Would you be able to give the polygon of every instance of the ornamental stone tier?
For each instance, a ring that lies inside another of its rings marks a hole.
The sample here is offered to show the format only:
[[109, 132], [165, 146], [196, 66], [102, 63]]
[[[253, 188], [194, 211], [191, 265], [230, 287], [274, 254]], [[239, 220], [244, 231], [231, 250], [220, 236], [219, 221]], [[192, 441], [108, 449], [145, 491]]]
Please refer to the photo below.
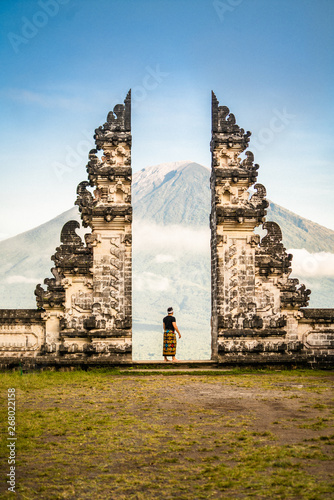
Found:
[[[88, 153], [87, 178], [78, 185], [76, 204], [79, 208], [83, 227], [88, 229], [83, 241], [78, 232], [80, 225], [77, 221], [67, 221], [61, 232], [61, 243], [51, 258], [54, 264], [51, 270], [52, 276], [36, 287], [37, 310], [0, 310], [0, 367], [8, 368], [20, 365], [33, 367], [98, 366], [132, 362], [132, 283], [131, 128], [131, 91], [122, 104], [118, 104], [108, 115], [106, 123], [95, 130], [95, 148]], [[310, 291], [296, 279], [290, 279], [292, 257], [283, 246], [281, 228], [274, 222], [266, 221], [267, 202], [265, 186], [256, 182], [259, 166], [254, 161], [254, 154], [248, 150], [251, 133], [245, 131], [236, 124], [236, 119], [226, 106], [220, 106], [216, 96], [212, 93], [212, 173], [211, 178], [212, 206], [210, 220], [211, 234], [212, 310], [212, 360], [221, 365], [266, 364], [303, 364], [311, 366], [328, 367], [333, 365], [334, 325], [334, 309], [307, 309]], [[266, 234], [262, 239], [254, 231], [260, 226]]]

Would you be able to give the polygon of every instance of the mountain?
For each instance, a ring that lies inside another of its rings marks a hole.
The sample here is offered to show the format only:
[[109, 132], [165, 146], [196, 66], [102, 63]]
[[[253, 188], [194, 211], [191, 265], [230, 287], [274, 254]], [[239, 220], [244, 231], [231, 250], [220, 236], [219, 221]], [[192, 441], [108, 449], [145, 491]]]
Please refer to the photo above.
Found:
[[267, 214], [267, 220], [272, 220], [278, 223], [282, 229], [283, 237], [283, 242], [287, 249], [291, 248], [295, 249], [304, 248], [310, 252], [321, 252], [319, 251], [334, 253], [334, 231], [304, 218], [270, 201], [270, 204]]
[[74, 219], [81, 220], [76, 206], [44, 224], [16, 236], [0, 242], [0, 308], [27, 308], [36, 307], [34, 292], [37, 283], [43, 283], [45, 277], [50, 277], [50, 268], [54, 264], [50, 259], [55, 252], [55, 248], [60, 244], [60, 232], [62, 227], [69, 220]]
[[[183, 162], [168, 163], [146, 168], [133, 175], [133, 203], [135, 220], [151, 221], [160, 224], [178, 224], [195, 227], [201, 225], [208, 227], [209, 223], [209, 216], [211, 209], [210, 170], [196, 163], [183, 161]], [[334, 252], [334, 231], [306, 219], [270, 201], [270, 205], [268, 209], [267, 219], [277, 222], [282, 227], [283, 239], [286, 248], [304, 248], [310, 252]]]
[[158, 224], [180, 224], [189, 226], [208, 225], [211, 208], [210, 173], [208, 169], [194, 162], [175, 162], [149, 167], [135, 174], [133, 178], [133, 186], [132, 190], [133, 196], [134, 217], [138, 220], [152, 221]]
[[[134, 210], [133, 239], [133, 297], [134, 351], [136, 359], [156, 358], [161, 355], [161, 320], [167, 307], [172, 305], [177, 313], [177, 320], [184, 333], [178, 352], [180, 359], [204, 359], [210, 356], [210, 239], [209, 223], [210, 203], [210, 170], [196, 163], [186, 161], [152, 166], [133, 175], [133, 206]], [[50, 269], [54, 263], [50, 260], [60, 242], [60, 230], [69, 219], [81, 220], [76, 206], [50, 221], [34, 229], [0, 242], [0, 308], [26, 308], [35, 307], [34, 289], [37, 283], [43, 283], [44, 278], [51, 276]], [[313, 259], [325, 252], [334, 254], [334, 231], [307, 220], [274, 203], [270, 203], [267, 219], [278, 222], [282, 229], [284, 245], [289, 249], [306, 249]], [[299, 272], [298, 278], [312, 289], [310, 307], [333, 307], [334, 279], [329, 276]], [[82, 234], [88, 230], [82, 229]]]

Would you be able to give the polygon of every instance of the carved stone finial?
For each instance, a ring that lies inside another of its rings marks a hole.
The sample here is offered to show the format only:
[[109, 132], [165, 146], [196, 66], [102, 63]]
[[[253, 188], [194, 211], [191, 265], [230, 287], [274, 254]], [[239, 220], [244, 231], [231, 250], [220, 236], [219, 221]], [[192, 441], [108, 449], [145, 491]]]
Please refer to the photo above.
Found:
[[124, 127], [126, 131], [131, 132], [131, 89], [129, 90], [124, 102], [125, 104], [125, 112], [124, 123]]
[[271, 247], [275, 247], [276, 248], [279, 246], [283, 248], [282, 239], [282, 232], [280, 227], [276, 222], [270, 221], [268, 221], [263, 224], [263, 229], [267, 229], [267, 235], [263, 237], [262, 241], [261, 242], [261, 246]]
[[91, 220], [91, 216], [94, 203], [94, 199], [93, 196], [87, 188], [91, 183], [84, 181], [78, 184], [77, 191], [77, 198], [74, 205], [78, 205], [80, 213], [81, 213], [82, 221], [84, 227], [88, 227]]
[[78, 221], [73, 220], [68, 222], [63, 226], [61, 233], [61, 238], [60, 236], [61, 241], [64, 245], [75, 246], [83, 246], [83, 243], [80, 237], [75, 231], [75, 230], [80, 228], [80, 225]]
[[257, 183], [254, 187], [255, 191], [251, 197], [249, 201], [250, 206], [256, 211], [257, 218], [259, 222], [264, 221], [267, 211], [265, 210], [269, 207], [269, 203], [266, 199], [266, 191], [265, 187], [261, 184]]
[[61, 281], [63, 277], [56, 268], [52, 268], [51, 271], [54, 277], [55, 278], [46, 278], [43, 283], [48, 286], [46, 291], [40, 284], [37, 285], [34, 293], [36, 297], [36, 300], [38, 308], [43, 308], [47, 306], [51, 307], [56, 306], [63, 306], [65, 298], [65, 291], [62, 286]]
[[57, 269], [62, 273], [76, 273], [76, 270], [80, 270], [83, 274], [87, 274], [92, 264], [92, 252], [91, 248], [85, 247], [81, 238], [76, 232], [76, 229], [80, 228], [78, 221], [68, 221], [63, 227], [61, 234], [61, 240], [62, 244], [56, 248], [56, 253], [51, 257], [54, 262]]
[[246, 148], [251, 134], [250, 132], [244, 133], [244, 129], [242, 129], [236, 124], [236, 120], [234, 114], [230, 113], [229, 107], [223, 106], [219, 106], [219, 102], [214, 92], [212, 90], [212, 133], [220, 133], [239, 134], [239, 140], [241, 136], [246, 144]]
[[93, 197], [91, 193], [87, 190], [88, 185], [89, 187], [89, 182], [85, 181], [83, 181], [78, 185], [77, 190], [77, 194], [78, 196], [76, 202], [74, 204], [79, 206], [79, 208], [80, 212], [82, 208], [91, 208], [93, 203]]
[[95, 131], [95, 136], [94, 136], [96, 144], [98, 150], [103, 149], [103, 146], [107, 143], [114, 145], [116, 145], [122, 142], [131, 145], [131, 91], [130, 89], [123, 104], [118, 104], [107, 114], [107, 122], [102, 126], [98, 127]]
[[226, 150], [233, 151], [240, 153], [248, 147], [250, 132], [246, 132], [236, 124], [236, 120], [234, 114], [230, 113], [229, 107], [223, 106], [219, 106], [219, 102], [213, 91], [212, 94], [212, 132], [211, 151], [214, 151], [218, 147], [225, 148]]

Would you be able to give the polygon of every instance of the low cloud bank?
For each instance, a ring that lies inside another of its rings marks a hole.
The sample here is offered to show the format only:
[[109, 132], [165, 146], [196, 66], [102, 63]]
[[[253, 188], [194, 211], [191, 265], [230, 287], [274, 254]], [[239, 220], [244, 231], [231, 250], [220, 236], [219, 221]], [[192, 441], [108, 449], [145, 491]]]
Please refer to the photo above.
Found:
[[164, 226], [152, 223], [146, 223], [141, 221], [133, 223], [133, 252], [151, 251], [162, 256], [157, 255], [160, 259], [168, 255], [171, 259], [173, 254], [183, 253], [187, 252], [204, 254], [210, 252], [210, 228], [189, 228], [179, 225], [172, 225]]
[[16, 276], [11, 276], [6, 279], [6, 282], [9, 284], [28, 283], [35, 283], [36, 285], [41, 282], [44, 281], [39, 278], [28, 278], [24, 276], [18, 275], [14, 275]]
[[293, 254], [293, 258], [292, 263], [293, 274], [300, 276], [309, 277], [334, 277], [334, 254], [326, 252], [313, 253], [309, 253], [306, 249], [289, 249], [287, 252]]
[[[155, 254], [154, 262], [161, 264], [176, 261], [185, 254], [190, 253], [195, 254], [210, 255], [210, 228], [190, 228], [179, 225], [172, 225], [164, 226], [152, 223], [147, 223], [140, 221], [133, 225], [133, 248], [134, 254], [142, 252]], [[292, 264], [293, 274], [303, 277], [334, 277], [334, 253], [325, 252], [311, 253], [304, 249], [289, 249], [288, 252], [293, 254]]]
[[175, 261], [175, 257], [171, 255], [167, 254], [158, 254], [157, 256], [156, 254], [155, 261], [158, 263], [162, 263], [173, 262]]
[[143, 273], [139, 274], [133, 273], [133, 287], [134, 291], [153, 291], [158, 292], [167, 290], [169, 286], [169, 279], [160, 275], [154, 273], [148, 272]]

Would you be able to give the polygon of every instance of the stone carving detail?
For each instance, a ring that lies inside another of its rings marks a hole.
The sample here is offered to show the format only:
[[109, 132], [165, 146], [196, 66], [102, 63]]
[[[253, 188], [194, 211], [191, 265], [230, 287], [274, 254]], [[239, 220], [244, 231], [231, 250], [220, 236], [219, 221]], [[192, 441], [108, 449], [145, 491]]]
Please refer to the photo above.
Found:
[[95, 184], [99, 175], [108, 176], [110, 180], [115, 180], [117, 174], [128, 181], [131, 176], [131, 150], [129, 145], [125, 144], [116, 148], [116, 151], [105, 152], [100, 161], [97, 155], [98, 151], [97, 149], [92, 149], [89, 154], [89, 161], [87, 165], [87, 170], [89, 177], [91, 183]]
[[55, 278], [46, 278], [43, 283], [48, 286], [46, 291], [39, 283], [35, 290], [37, 305], [39, 308], [59, 306], [63, 307], [65, 299], [65, 290], [67, 286], [65, 275], [71, 274], [75, 275], [80, 274], [88, 274], [92, 264], [92, 253], [91, 248], [85, 247], [79, 235], [74, 231], [81, 227], [77, 221], [69, 221], [64, 226], [61, 233], [61, 246], [56, 248], [56, 253], [50, 258], [54, 261], [55, 267], [50, 270]]
[[266, 199], [266, 191], [265, 187], [261, 184], [256, 184], [253, 189], [256, 189], [256, 193], [254, 193], [251, 197], [250, 201], [250, 205], [254, 207], [254, 209], [259, 208], [264, 210], [269, 207], [269, 203]]
[[89, 186], [89, 182], [85, 181], [83, 181], [78, 185], [77, 192], [78, 197], [76, 202], [74, 203], [79, 206], [79, 209], [86, 208], [91, 209], [93, 204], [93, 197], [91, 193], [87, 190], [87, 186]]
[[35, 293], [37, 305], [38, 308], [53, 307], [57, 306], [58, 307], [63, 305], [65, 298], [65, 291], [62, 285], [62, 281], [63, 275], [58, 272], [57, 268], [52, 268], [51, 271], [54, 277], [55, 278], [46, 278], [43, 283], [48, 286], [46, 291], [39, 283], [36, 287], [34, 294]]
[[94, 262], [94, 289], [93, 287], [94, 302], [93, 309], [95, 318], [97, 322], [104, 320], [105, 324], [105, 328], [111, 330], [126, 329], [130, 329], [131, 322], [125, 326], [125, 321], [130, 311], [127, 297], [129, 290], [126, 289], [126, 275], [129, 256], [127, 256], [127, 252], [125, 246], [124, 236], [118, 235], [105, 242], [105, 247], [109, 247], [109, 256], [103, 256]]
[[84, 227], [88, 227], [91, 219], [94, 198], [93, 198], [92, 194], [88, 191], [87, 186], [89, 186], [89, 182], [83, 181], [78, 185], [77, 190], [77, 199], [74, 205], [78, 205], [80, 213], [82, 214], [82, 221]]
[[274, 222], [265, 222], [262, 227], [267, 230], [267, 234], [262, 238], [261, 243], [256, 252], [256, 261], [260, 276], [261, 275], [267, 276], [271, 274], [276, 274], [280, 276], [290, 274], [292, 270], [290, 266], [292, 258], [292, 254], [287, 254], [282, 242], [282, 235], [281, 230], [278, 224]]
[[299, 279], [290, 279], [292, 255], [287, 254], [282, 242], [282, 233], [278, 224], [274, 222], [267, 222], [263, 224], [263, 228], [267, 230], [267, 235], [263, 237], [260, 245], [256, 250], [256, 263], [259, 274], [268, 278], [270, 276], [279, 276], [278, 285], [281, 291], [281, 304], [292, 308], [299, 307], [307, 307], [311, 291], [303, 285], [296, 289], [299, 283]]
[[[77, 191], [78, 197], [76, 203], [79, 207], [84, 227], [92, 227], [93, 219], [101, 218], [108, 223], [120, 218], [129, 223], [132, 223], [131, 188], [132, 173], [131, 166], [131, 146], [132, 142], [131, 131], [131, 92], [129, 92], [123, 105], [118, 105], [108, 114], [107, 121], [104, 125], [96, 129], [95, 136], [96, 148], [90, 151], [87, 167], [89, 182], [85, 181], [80, 183]], [[94, 196], [87, 190], [88, 185], [94, 188]], [[100, 159], [98, 154], [102, 149], [102, 155]]]
[[55, 264], [59, 272], [74, 274], [89, 274], [89, 271], [92, 266], [92, 249], [89, 245], [85, 247], [83, 242], [80, 237], [75, 231], [75, 230], [80, 228], [80, 224], [76, 221], [69, 221], [64, 226], [61, 233], [61, 246], [56, 248], [56, 253], [51, 257]]

